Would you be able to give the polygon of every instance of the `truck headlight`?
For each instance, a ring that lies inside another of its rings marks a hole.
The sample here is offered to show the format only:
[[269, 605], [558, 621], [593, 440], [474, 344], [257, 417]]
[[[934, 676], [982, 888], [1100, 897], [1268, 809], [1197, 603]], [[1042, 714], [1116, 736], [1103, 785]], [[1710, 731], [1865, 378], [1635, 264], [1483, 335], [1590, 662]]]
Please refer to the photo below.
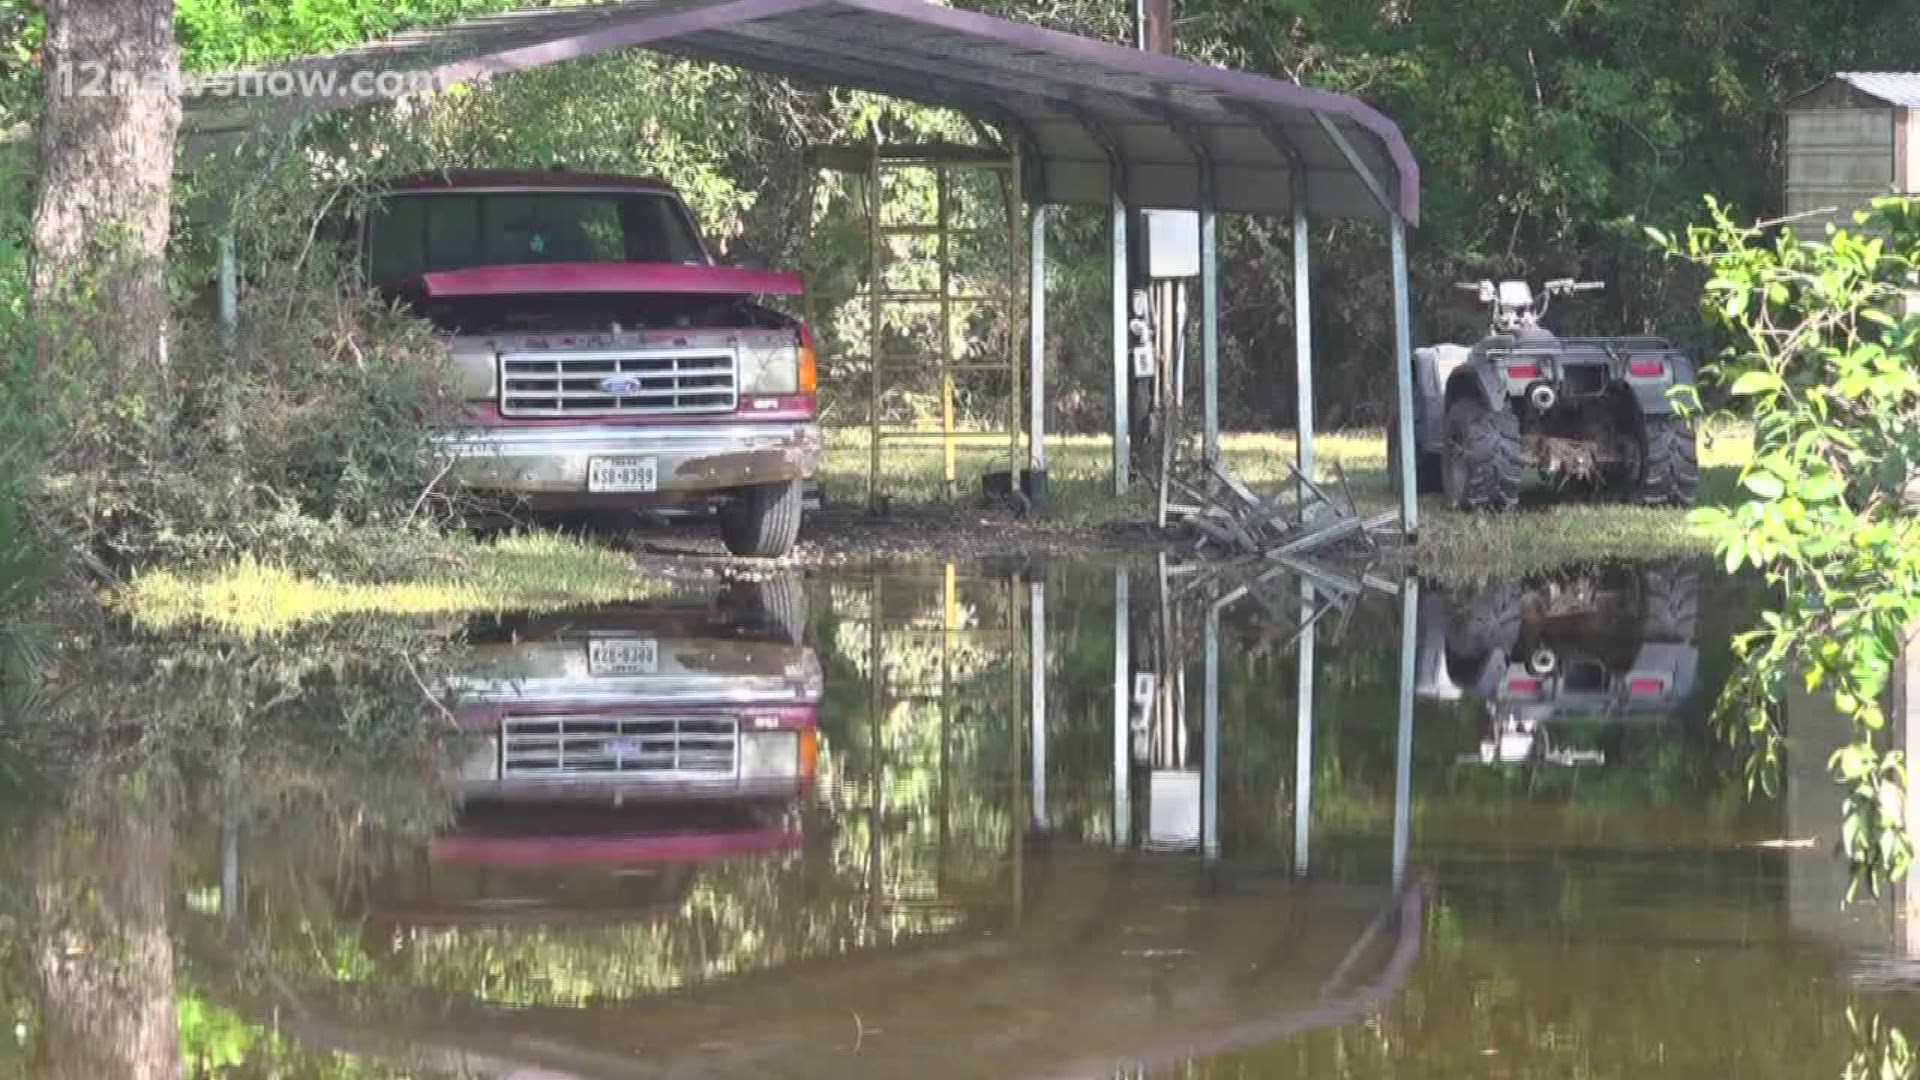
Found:
[[749, 345], [739, 352], [740, 393], [744, 395], [814, 395], [817, 390], [817, 358], [809, 336], [802, 327], [799, 340], [767, 345]]
[[458, 778], [462, 783], [489, 782], [499, 779], [499, 740], [495, 735], [473, 740], [462, 747], [464, 751]]
[[741, 393], [751, 395], [790, 395], [800, 392], [800, 346], [789, 344], [767, 347], [746, 347], [739, 353]]
[[741, 734], [740, 775], [741, 780], [797, 778], [800, 774], [800, 733], [792, 730], [749, 732]]
[[453, 377], [464, 401], [493, 401], [497, 393], [498, 356], [492, 347], [483, 343], [456, 339], [449, 344]]

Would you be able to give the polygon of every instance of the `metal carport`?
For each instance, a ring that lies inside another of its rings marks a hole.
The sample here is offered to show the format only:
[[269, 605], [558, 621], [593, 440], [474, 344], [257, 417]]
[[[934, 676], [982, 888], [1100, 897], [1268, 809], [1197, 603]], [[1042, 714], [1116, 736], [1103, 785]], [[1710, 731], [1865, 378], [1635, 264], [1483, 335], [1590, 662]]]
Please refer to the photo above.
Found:
[[[466, 21], [242, 76], [224, 84], [256, 94], [197, 98], [187, 112], [186, 138], [217, 142], [290, 126], [306, 116], [419, 90], [635, 47], [813, 83], [858, 89], [958, 111], [996, 127], [1024, 152], [1034, 271], [1044, 267], [1046, 211], [1054, 205], [1110, 205], [1114, 272], [1112, 348], [1115, 489], [1127, 490], [1128, 335], [1126, 233], [1130, 208], [1199, 210], [1202, 236], [1201, 326], [1205, 444], [1209, 457], [1218, 453], [1218, 289], [1216, 213], [1283, 215], [1293, 220], [1296, 313], [1310, 312], [1309, 222], [1326, 216], [1378, 220], [1388, 225], [1392, 263], [1401, 517], [1409, 537], [1417, 532], [1406, 233], [1418, 220], [1418, 168], [1399, 129], [1381, 113], [1350, 97], [913, 0], [626, 0], [615, 3], [516, 12]], [[1030, 455], [1035, 470], [1045, 470], [1044, 274], [1030, 274]], [[1306, 474], [1313, 459], [1311, 319], [1295, 316], [1300, 469]]]

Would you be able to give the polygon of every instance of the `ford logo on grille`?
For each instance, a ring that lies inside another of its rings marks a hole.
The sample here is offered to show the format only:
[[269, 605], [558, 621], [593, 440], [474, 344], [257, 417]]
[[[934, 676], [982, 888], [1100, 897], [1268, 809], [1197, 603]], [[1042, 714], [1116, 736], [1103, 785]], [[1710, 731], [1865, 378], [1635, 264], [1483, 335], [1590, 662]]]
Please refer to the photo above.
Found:
[[601, 380], [597, 385], [602, 392], [618, 397], [630, 396], [638, 393], [642, 388], [642, 382], [637, 378], [625, 375], [616, 375]]

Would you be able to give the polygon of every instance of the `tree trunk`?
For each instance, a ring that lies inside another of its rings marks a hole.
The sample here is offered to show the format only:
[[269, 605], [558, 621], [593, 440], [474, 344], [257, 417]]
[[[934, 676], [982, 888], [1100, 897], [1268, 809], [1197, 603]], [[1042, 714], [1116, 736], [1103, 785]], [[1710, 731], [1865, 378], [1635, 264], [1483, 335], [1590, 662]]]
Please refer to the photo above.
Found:
[[146, 778], [133, 777], [75, 797], [74, 810], [50, 815], [41, 825], [33, 872], [39, 928], [36, 957], [41, 996], [38, 1071], [50, 1080], [170, 1080], [181, 1076], [172, 947], [166, 915], [173, 847], [168, 810]]
[[[46, 83], [40, 136], [40, 183], [33, 221], [32, 303], [36, 321], [36, 361], [41, 378], [84, 373], [104, 378], [116, 397], [149, 421], [148, 436], [164, 438], [167, 298], [165, 264], [175, 140], [180, 118], [172, 0], [46, 0]], [[80, 366], [56, 370], [59, 362]]]

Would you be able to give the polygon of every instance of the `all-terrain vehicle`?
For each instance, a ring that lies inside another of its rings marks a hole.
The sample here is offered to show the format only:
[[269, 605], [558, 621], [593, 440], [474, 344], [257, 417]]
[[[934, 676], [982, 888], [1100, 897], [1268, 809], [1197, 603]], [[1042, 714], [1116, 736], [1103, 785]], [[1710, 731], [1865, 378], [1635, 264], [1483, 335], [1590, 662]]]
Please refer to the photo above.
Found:
[[1419, 490], [1444, 492], [1450, 506], [1467, 510], [1504, 510], [1517, 505], [1524, 472], [1531, 467], [1554, 490], [1597, 494], [1645, 505], [1692, 506], [1697, 489], [1697, 453], [1693, 426], [1675, 410], [1671, 390], [1694, 385], [1693, 363], [1666, 340], [1653, 337], [1562, 338], [1540, 325], [1552, 297], [1603, 289], [1605, 283], [1559, 279], [1546, 282], [1538, 298], [1524, 281], [1460, 283], [1491, 309], [1491, 334], [1473, 346], [1442, 344], [1415, 351], [1415, 422]]

